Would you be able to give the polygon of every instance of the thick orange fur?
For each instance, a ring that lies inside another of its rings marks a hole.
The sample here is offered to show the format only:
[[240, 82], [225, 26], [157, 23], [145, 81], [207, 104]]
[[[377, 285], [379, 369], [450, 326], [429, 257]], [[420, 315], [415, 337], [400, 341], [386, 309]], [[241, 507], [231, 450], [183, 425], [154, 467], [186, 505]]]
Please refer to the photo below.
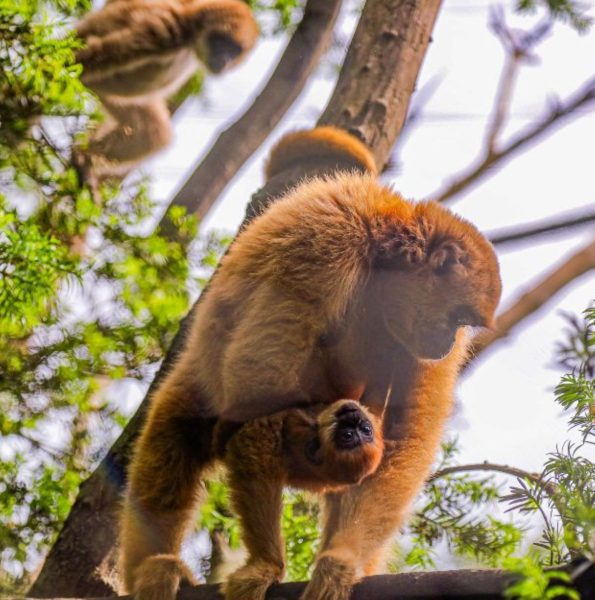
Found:
[[171, 125], [166, 99], [180, 88], [202, 63], [209, 71], [218, 73], [240, 62], [253, 47], [258, 36], [258, 29], [248, 6], [240, 0], [116, 0], [83, 18], [77, 27], [77, 33], [86, 46], [77, 52], [77, 61], [83, 64], [82, 81], [99, 96], [111, 118], [94, 136], [86, 153], [76, 154], [82, 172], [99, 179], [128, 170], [142, 159], [167, 145], [171, 137]]
[[[384, 414], [385, 455], [375, 474], [341, 492], [329, 492], [324, 505], [325, 523], [320, 558], [304, 597], [310, 600], [345, 600], [355, 580], [378, 569], [385, 544], [404, 519], [410, 505], [428, 473], [451, 407], [454, 385], [466, 351], [468, 325], [490, 325], [500, 296], [500, 281], [496, 257], [489, 243], [472, 225], [432, 202], [413, 204], [378, 184], [372, 176], [341, 173], [332, 178], [309, 180], [276, 202], [238, 236], [197, 308], [184, 351], [156, 393], [131, 465], [123, 532], [123, 566], [130, 587], [136, 567], [153, 554], [176, 554], [194, 504], [199, 476], [213, 460], [213, 431], [224, 421], [242, 422], [299, 405], [329, 404], [343, 397], [358, 400], [377, 416]], [[256, 500], [246, 501], [246, 515], [277, 503], [278, 486], [265, 486]], [[242, 581], [253, 581], [260, 568], [252, 565]], [[286, 142], [276, 150], [300, 159]], [[229, 598], [239, 599], [246, 590], [229, 588]], [[272, 525], [259, 535], [279, 539]], [[319, 138], [313, 134], [311, 153], [317, 154]]]
[[341, 129], [330, 126], [323, 126], [310, 131], [298, 131], [287, 134], [274, 146], [265, 170], [267, 179], [270, 179], [293, 165], [310, 161], [314, 164], [329, 159], [337, 161], [354, 161], [366, 171], [373, 174], [377, 174], [377, 167], [374, 159], [365, 145], [356, 138]]

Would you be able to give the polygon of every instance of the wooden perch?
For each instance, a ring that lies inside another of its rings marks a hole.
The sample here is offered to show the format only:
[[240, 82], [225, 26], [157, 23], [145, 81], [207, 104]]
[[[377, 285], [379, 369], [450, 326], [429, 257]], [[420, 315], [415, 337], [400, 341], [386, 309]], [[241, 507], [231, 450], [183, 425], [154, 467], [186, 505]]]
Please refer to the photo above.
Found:
[[[499, 570], [481, 570], [468, 569], [448, 571], [403, 573], [394, 575], [381, 575], [365, 578], [355, 587], [351, 596], [352, 600], [440, 600], [451, 599], [474, 600], [501, 600], [505, 598], [504, 591], [514, 581], [516, 576]], [[562, 569], [570, 574], [573, 588], [579, 591], [582, 599], [587, 600], [594, 597], [595, 589], [595, 566], [589, 561], [583, 560]], [[219, 592], [219, 585], [211, 584], [182, 588], [178, 595], [178, 600], [225, 600]], [[298, 600], [305, 587], [305, 582], [275, 584], [267, 591], [266, 600]], [[105, 597], [97, 600], [116, 600], [116, 597]], [[562, 582], [555, 581], [557, 586]], [[132, 598], [128, 596], [120, 598]]]

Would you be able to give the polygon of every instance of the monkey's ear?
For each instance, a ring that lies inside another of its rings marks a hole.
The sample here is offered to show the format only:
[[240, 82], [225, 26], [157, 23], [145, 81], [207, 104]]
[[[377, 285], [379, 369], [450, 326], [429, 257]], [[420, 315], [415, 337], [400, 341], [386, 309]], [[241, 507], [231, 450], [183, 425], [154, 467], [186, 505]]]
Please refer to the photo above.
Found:
[[407, 226], [401, 223], [387, 222], [380, 222], [372, 225], [371, 230], [373, 241], [373, 265], [380, 268], [404, 268], [418, 264], [424, 260], [426, 240], [420, 228]]
[[447, 240], [441, 242], [431, 250], [428, 260], [429, 266], [439, 275], [447, 274], [462, 267], [466, 267], [468, 263], [468, 256], [463, 246], [460, 242], [453, 240]]

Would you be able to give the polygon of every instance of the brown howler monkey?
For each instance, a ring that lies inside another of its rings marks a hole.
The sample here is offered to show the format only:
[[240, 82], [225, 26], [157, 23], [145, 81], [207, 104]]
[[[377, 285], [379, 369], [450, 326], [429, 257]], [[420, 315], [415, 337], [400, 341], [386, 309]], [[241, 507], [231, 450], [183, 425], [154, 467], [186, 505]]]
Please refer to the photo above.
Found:
[[75, 152], [75, 162], [85, 177], [97, 179], [124, 174], [138, 162], [168, 144], [171, 138], [171, 125], [166, 99], [183, 85], [201, 63], [210, 73], [220, 73], [241, 61], [253, 46], [258, 36], [258, 29], [248, 6], [240, 0], [116, 0], [89, 14], [79, 22], [76, 31], [86, 46], [77, 52], [76, 58], [83, 66], [82, 81], [97, 94], [111, 117], [91, 138], [88, 150]]
[[[282, 579], [284, 572], [284, 546], [280, 528], [283, 487], [290, 486], [318, 493], [337, 492], [361, 481], [375, 471], [381, 460], [384, 445], [380, 420], [367, 409], [352, 400], [338, 400], [329, 405], [320, 404], [282, 411], [270, 416], [249, 421], [243, 425], [218, 422], [212, 440], [212, 454], [227, 467], [231, 502], [240, 520], [243, 541], [248, 553], [246, 564], [230, 575], [226, 583], [226, 596], [234, 600], [263, 598], [270, 584]], [[168, 599], [180, 576], [193, 583], [191, 571], [174, 555], [157, 555], [146, 560], [139, 570], [150, 577], [150, 587], [136, 591], [137, 598]], [[129, 525], [136, 526], [137, 522], [128, 519], [138, 516], [126, 513], [122, 535], [126, 539]], [[127, 586], [133, 590], [134, 581], [127, 581]], [[124, 563], [125, 574], [131, 574]]]
[[[474, 226], [433, 202], [410, 203], [378, 183], [370, 174], [340, 173], [332, 177], [306, 181], [277, 201], [239, 234], [197, 306], [185, 348], [156, 391], [130, 467], [122, 533], [122, 564], [128, 589], [143, 599], [155, 597], [156, 579], [169, 582], [168, 593], [159, 592], [162, 600], [173, 598], [183, 569], [176, 555], [195, 506], [201, 473], [213, 460], [213, 431], [224, 421], [240, 422], [296, 406], [330, 404], [343, 397], [358, 400], [377, 416], [384, 413], [385, 454], [376, 472], [358, 485], [325, 495], [323, 534], [317, 564], [303, 598], [310, 600], [345, 600], [358, 577], [378, 571], [385, 548], [427, 476], [451, 408], [454, 384], [466, 352], [467, 326], [490, 326], [501, 292], [498, 264], [492, 247]], [[340, 146], [363, 171], [374, 159], [355, 138], [333, 129], [323, 128], [292, 135], [274, 147], [266, 176], [278, 175], [276, 164], [288, 169], [286, 156], [295, 161], [326, 158]], [[262, 585], [254, 579], [252, 596], [244, 586], [242, 599], [262, 598]], [[255, 514], [262, 508], [256, 500], [250, 508]], [[269, 536], [270, 525], [260, 535]]]

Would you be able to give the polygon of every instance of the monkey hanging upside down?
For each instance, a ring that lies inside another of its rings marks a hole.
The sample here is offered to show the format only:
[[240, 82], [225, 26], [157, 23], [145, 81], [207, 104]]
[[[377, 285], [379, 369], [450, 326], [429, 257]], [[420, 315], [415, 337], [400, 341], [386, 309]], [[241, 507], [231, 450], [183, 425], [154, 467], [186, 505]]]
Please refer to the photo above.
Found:
[[241, 0], [115, 0], [88, 14], [77, 25], [77, 33], [86, 45], [77, 52], [76, 58], [83, 66], [82, 81], [97, 94], [110, 117], [92, 136], [87, 149], [75, 151], [73, 159], [84, 178], [89, 181], [124, 175], [140, 161], [169, 144], [172, 133], [167, 99], [179, 89], [201, 65], [211, 73], [222, 73], [242, 61], [255, 44], [258, 36], [258, 28], [249, 7]]

